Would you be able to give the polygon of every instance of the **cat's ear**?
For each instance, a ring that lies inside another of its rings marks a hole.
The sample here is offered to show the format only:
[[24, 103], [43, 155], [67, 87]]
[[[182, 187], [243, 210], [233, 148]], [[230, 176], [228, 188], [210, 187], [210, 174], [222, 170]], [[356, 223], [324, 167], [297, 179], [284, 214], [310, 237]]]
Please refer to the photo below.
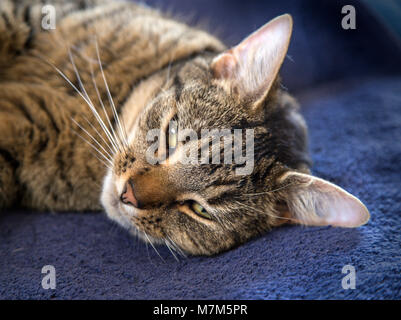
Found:
[[319, 226], [329, 225], [341, 227], [357, 227], [367, 223], [370, 217], [369, 212], [363, 203], [357, 198], [338, 186], [322, 179], [306, 174], [290, 171], [285, 174], [281, 177], [279, 182], [286, 191], [285, 201], [286, 205], [280, 208], [282, 216], [288, 218], [290, 222], [306, 225]]
[[273, 83], [276, 78], [287, 51], [291, 37], [293, 21], [290, 15], [284, 14], [272, 20], [253, 33], [236, 46], [217, 56], [212, 62], [211, 67], [214, 77], [220, 80], [224, 86], [229, 88], [230, 92], [237, 92], [242, 98], [251, 98], [256, 108], [266, 97]]

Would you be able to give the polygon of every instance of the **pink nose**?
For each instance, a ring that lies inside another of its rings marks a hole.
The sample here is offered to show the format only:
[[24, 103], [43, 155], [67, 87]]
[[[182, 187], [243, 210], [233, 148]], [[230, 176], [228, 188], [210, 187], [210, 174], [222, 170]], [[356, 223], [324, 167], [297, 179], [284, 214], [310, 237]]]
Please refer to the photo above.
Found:
[[126, 182], [124, 189], [121, 195], [120, 199], [124, 204], [128, 204], [132, 205], [137, 208], [139, 207], [138, 202], [134, 194], [134, 186], [132, 182], [130, 180]]

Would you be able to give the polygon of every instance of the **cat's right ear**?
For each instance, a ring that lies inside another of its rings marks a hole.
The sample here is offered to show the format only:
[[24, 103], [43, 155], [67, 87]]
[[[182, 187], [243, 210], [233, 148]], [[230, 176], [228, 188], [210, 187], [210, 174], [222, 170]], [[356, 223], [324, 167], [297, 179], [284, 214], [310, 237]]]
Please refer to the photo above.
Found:
[[245, 39], [241, 43], [217, 56], [212, 62], [211, 67], [214, 77], [231, 93], [237, 93], [241, 98], [250, 99], [256, 109], [263, 102], [276, 78], [282, 63], [286, 55], [290, 40], [293, 22], [290, 15], [286, 14], [272, 20], [260, 28]]

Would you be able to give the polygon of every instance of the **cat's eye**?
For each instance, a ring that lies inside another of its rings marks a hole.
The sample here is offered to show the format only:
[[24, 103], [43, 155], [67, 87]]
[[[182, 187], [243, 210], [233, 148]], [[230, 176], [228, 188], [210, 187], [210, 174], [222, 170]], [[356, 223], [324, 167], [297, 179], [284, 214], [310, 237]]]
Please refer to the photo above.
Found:
[[175, 150], [177, 146], [178, 142], [178, 127], [176, 117], [175, 117], [169, 122], [169, 126], [168, 126], [166, 135], [167, 137], [167, 146], [168, 154], [171, 155]]
[[211, 215], [205, 210], [205, 208], [198, 203], [194, 201], [193, 201], [190, 206], [193, 212], [197, 214], [197, 215], [207, 219], [212, 219]]

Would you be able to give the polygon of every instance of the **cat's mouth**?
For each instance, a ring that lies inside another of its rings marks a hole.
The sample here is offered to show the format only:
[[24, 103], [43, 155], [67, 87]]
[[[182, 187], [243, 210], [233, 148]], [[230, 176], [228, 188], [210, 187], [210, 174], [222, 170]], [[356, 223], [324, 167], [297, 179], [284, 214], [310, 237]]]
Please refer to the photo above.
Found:
[[101, 202], [105, 210], [108, 217], [109, 218], [117, 223], [122, 227], [128, 230], [131, 234], [140, 238], [145, 242], [149, 242], [153, 244], [157, 244], [162, 243], [162, 239], [157, 238], [141, 230], [136, 225], [133, 221], [137, 218], [141, 210], [129, 205], [122, 203], [119, 196], [118, 188], [113, 181], [113, 176], [111, 170], [106, 176], [104, 180], [104, 187], [101, 196]]
[[138, 211], [139, 210], [131, 206], [124, 205], [120, 200], [119, 193], [117, 187], [113, 181], [112, 172], [110, 171], [106, 176], [103, 183], [103, 190], [101, 196], [101, 202], [105, 210], [108, 217], [112, 220], [116, 222], [123, 227], [127, 229], [131, 229], [133, 225], [131, 221], [132, 218], [137, 216]]

